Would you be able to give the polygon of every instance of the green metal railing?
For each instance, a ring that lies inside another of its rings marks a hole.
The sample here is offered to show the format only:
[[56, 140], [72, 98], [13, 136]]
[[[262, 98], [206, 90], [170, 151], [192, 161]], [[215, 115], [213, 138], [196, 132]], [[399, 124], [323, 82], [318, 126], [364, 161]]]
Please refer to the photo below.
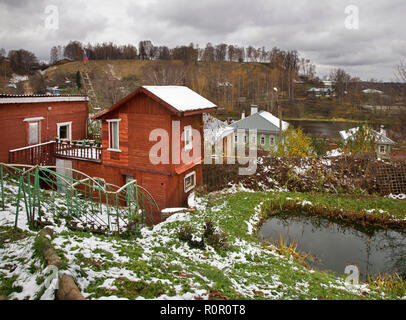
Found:
[[[64, 217], [68, 226], [72, 228], [95, 231], [120, 233], [133, 230], [143, 225], [155, 223], [154, 218], [159, 212], [158, 206], [150, 193], [136, 182], [138, 180], [132, 180], [121, 187], [105, 182], [100, 178], [93, 178], [84, 173], [74, 169], [65, 168], [58, 168], [54, 166], [36, 166], [0, 163], [0, 169], [1, 207], [3, 211], [10, 205], [15, 208], [15, 227], [17, 227], [20, 214], [24, 205], [27, 222], [30, 226], [47, 223], [47, 219], [51, 217], [59, 219]], [[13, 194], [6, 190], [9, 183], [14, 184], [18, 189], [17, 194]], [[63, 203], [62, 210], [55, 202]], [[63, 172], [70, 175], [61, 174], [57, 169], [63, 169]]]

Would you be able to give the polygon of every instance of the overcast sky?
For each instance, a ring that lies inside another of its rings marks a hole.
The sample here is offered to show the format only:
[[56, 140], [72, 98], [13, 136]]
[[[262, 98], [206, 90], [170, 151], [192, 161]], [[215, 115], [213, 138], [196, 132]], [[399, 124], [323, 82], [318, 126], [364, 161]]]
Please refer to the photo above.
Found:
[[[15, 0], [0, 0], [0, 47], [7, 50], [23, 48], [34, 52], [40, 59], [48, 60], [50, 50], [53, 45], [66, 45], [70, 39], [88, 43], [112, 41], [117, 44], [138, 44], [138, 41], [149, 39], [156, 45], [174, 46], [193, 42], [204, 48], [207, 42], [215, 44], [223, 42], [230, 44], [264, 46], [268, 49], [277, 46], [283, 49], [297, 49], [303, 57], [311, 59], [317, 66], [316, 70], [319, 76], [327, 75], [330, 69], [339, 67], [344, 69], [351, 74], [365, 80], [372, 78], [387, 81], [393, 80], [395, 67], [403, 56], [406, 60], [406, 0], [384, 0], [380, 1], [360, 0], [343, 1], [339, 0], [202, 0], [198, 1], [186, 0], [112, 0], [37, 0], [33, 1]], [[353, 22], [354, 10], [345, 14], [345, 8], [350, 5], [355, 5], [359, 10], [359, 29], [347, 29], [345, 22]], [[48, 6], [56, 6], [59, 17], [58, 29], [54, 29], [53, 8]]]

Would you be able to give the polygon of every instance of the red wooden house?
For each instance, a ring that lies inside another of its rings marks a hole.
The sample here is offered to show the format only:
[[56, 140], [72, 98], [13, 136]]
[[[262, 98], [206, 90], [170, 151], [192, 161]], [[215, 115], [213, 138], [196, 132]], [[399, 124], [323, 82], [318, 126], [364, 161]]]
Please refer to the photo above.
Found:
[[81, 139], [86, 137], [88, 116], [88, 99], [86, 96], [74, 95], [4, 95], [0, 94], [0, 135], [2, 138], [0, 145], [0, 162], [9, 162], [9, 151], [50, 141], [57, 137], [63, 140]]
[[[71, 175], [72, 171], [67, 169], [76, 169], [94, 178], [102, 178], [108, 183], [121, 187], [129, 180], [136, 179], [138, 183], [149, 191], [157, 203], [160, 209], [183, 206], [190, 192], [202, 182], [202, 162], [204, 157], [203, 134], [203, 113], [213, 112], [217, 106], [185, 86], [145, 86], [136, 90], [108, 109], [96, 115], [93, 119], [102, 121], [102, 147], [86, 147], [61, 143], [56, 143], [46, 150], [46, 154], [51, 154], [58, 170], [65, 175]], [[74, 132], [77, 116], [84, 125], [87, 114], [87, 99], [86, 101], [86, 113], [82, 115], [78, 107], [65, 105], [65, 111], [70, 113], [63, 121], [72, 122], [70, 138], [76, 139], [86, 137], [85, 130]], [[46, 139], [36, 141], [46, 141], [58, 134], [60, 118], [47, 125], [52, 117], [38, 113], [30, 113], [29, 117], [43, 117], [42, 121], [47, 128], [45, 132]], [[31, 150], [23, 150], [21, 159], [25, 159]], [[23, 138], [19, 143], [23, 146], [28, 144]], [[51, 106], [50, 102], [43, 107], [47, 111], [46, 106]], [[162, 147], [154, 153], [158, 145]], [[53, 111], [57, 105], [52, 104]], [[151, 153], [157, 156], [151, 158]], [[5, 150], [10, 150], [8, 145]], [[51, 126], [56, 127], [54, 131]]]
[[[136, 179], [138, 183], [150, 192], [161, 209], [169, 207], [178, 207], [185, 204], [188, 194], [198, 185], [202, 182], [203, 138], [203, 118], [201, 114], [214, 111], [216, 106], [211, 102], [186, 87], [180, 86], [145, 86], [136, 90], [108, 109], [92, 117], [102, 121], [102, 155], [100, 160], [94, 159], [74, 159], [66, 165], [87, 174], [92, 177], [103, 178], [106, 182], [120, 186], [124, 185], [129, 179]], [[169, 162], [156, 163], [150, 159], [150, 152], [157, 143], [162, 142], [162, 137], [155, 139], [150, 137], [155, 129], [168, 133], [166, 137], [168, 143], [158, 155], [164, 153], [169, 155]], [[184, 162], [184, 155], [188, 156], [188, 160]], [[191, 134], [198, 132], [197, 136]]]

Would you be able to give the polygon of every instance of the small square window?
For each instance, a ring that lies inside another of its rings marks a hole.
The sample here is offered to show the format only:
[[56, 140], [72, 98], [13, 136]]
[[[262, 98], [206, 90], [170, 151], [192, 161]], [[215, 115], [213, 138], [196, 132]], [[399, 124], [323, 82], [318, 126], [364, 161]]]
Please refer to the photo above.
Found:
[[71, 122], [67, 122], [69, 123], [59, 123], [57, 124], [57, 128], [58, 132], [57, 132], [59, 140], [71, 140]]
[[381, 145], [380, 148], [380, 153], [385, 153], [386, 151], [385, 145]]
[[196, 183], [196, 173], [194, 172], [190, 172], [192, 173], [187, 174], [184, 179], [184, 191], [185, 193], [191, 190], [195, 187]]

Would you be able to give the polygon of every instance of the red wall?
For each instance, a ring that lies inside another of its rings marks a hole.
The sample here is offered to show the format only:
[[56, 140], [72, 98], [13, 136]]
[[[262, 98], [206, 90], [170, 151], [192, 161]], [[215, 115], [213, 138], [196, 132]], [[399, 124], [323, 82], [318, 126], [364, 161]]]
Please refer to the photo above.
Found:
[[[57, 134], [57, 123], [72, 121], [72, 140], [86, 138], [88, 113], [88, 102], [45, 102], [43, 103], [6, 104], [0, 104], [0, 137], [2, 137], [0, 144], [0, 162], [8, 162], [8, 154], [9, 150], [24, 147], [28, 145], [28, 122], [24, 122], [25, 118], [45, 117], [40, 121], [41, 125], [41, 142], [46, 142], [54, 139]], [[52, 107], [52, 110], [48, 110], [48, 107]]]
[[196, 171], [196, 185], [200, 185], [202, 182], [202, 165], [197, 165], [191, 169], [190, 169], [179, 175], [169, 175], [159, 174], [151, 172], [132, 169], [124, 167], [112, 166], [86, 161], [72, 160], [72, 168], [76, 169], [85, 173], [91, 177], [97, 177], [104, 178], [106, 182], [120, 186], [124, 185], [126, 180], [126, 175], [131, 176], [139, 182], [137, 183], [149, 191], [157, 203], [160, 209], [171, 207], [185, 206], [188, 195], [194, 190], [192, 190], [186, 194], [184, 191], [184, 176], [192, 171]]

